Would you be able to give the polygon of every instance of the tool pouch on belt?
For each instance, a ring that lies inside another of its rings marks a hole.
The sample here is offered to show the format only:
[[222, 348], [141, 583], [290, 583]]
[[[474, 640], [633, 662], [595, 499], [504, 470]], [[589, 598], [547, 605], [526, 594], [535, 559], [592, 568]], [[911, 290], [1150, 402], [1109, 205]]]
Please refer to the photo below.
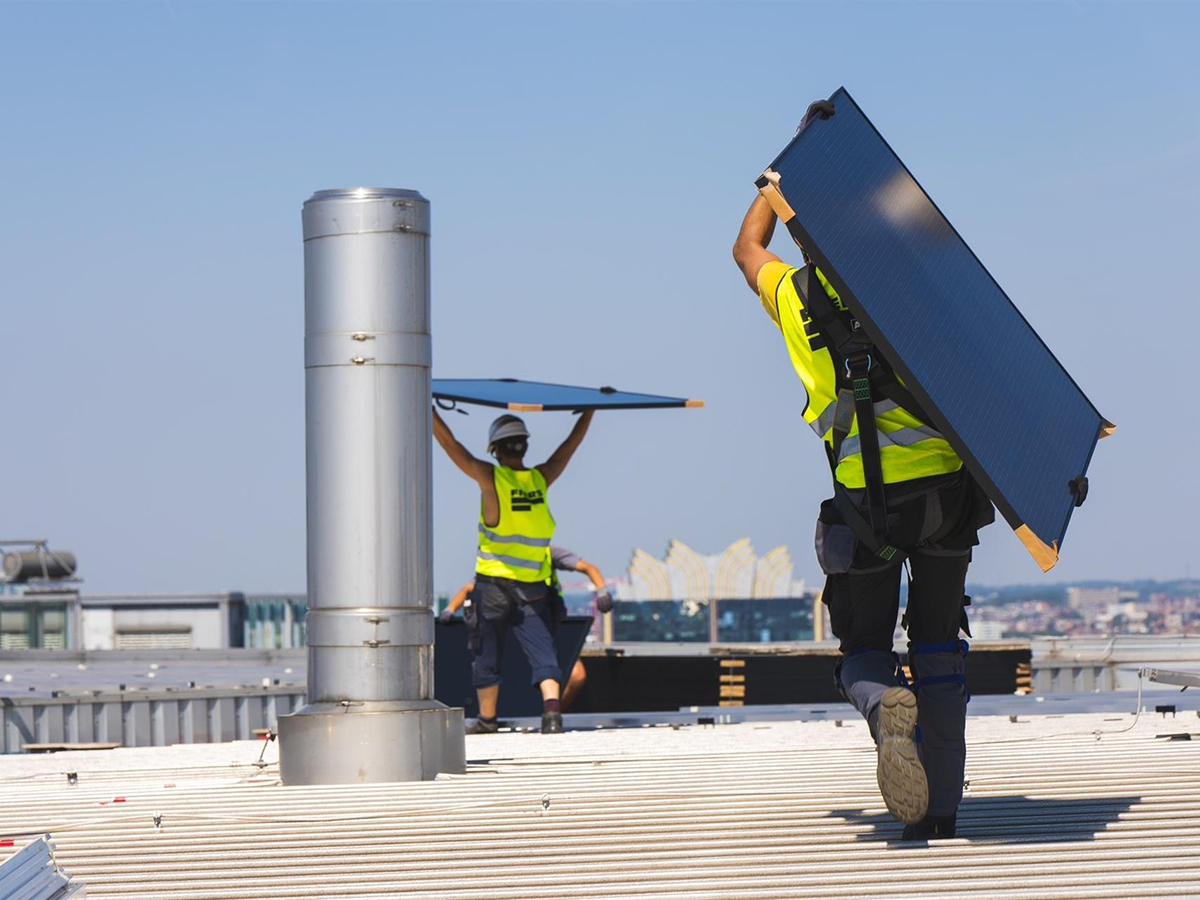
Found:
[[474, 592], [471, 593], [464, 602], [463, 611], [464, 622], [467, 628], [468, 642], [468, 648], [474, 654], [478, 654], [481, 649], [481, 629], [477, 605], [474, 601]]
[[995, 522], [995, 508], [987, 494], [972, 476], [970, 482], [974, 505], [974, 523], [977, 530]]
[[505, 587], [492, 582], [486, 582], [481, 578], [476, 578], [476, 588], [471, 595], [480, 617], [489, 621], [500, 621], [508, 619], [516, 602]]
[[829, 499], [822, 502], [816, 527], [815, 542], [816, 556], [823, 573], [828, 575], [849, 573], [854, 559], [856, 540], [853, 530], [843, 520], [833, 499]]

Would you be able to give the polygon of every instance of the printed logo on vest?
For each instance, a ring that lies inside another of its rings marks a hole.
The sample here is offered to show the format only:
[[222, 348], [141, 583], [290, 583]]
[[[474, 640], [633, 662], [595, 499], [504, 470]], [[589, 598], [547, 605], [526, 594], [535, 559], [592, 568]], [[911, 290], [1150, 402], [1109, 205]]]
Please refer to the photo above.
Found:
[[531, 511], [533, 506], [545, 503], [544, 492], [540, 490], [525, 491], [514, 487], [511, 491], [510, 503], [512, 511]]

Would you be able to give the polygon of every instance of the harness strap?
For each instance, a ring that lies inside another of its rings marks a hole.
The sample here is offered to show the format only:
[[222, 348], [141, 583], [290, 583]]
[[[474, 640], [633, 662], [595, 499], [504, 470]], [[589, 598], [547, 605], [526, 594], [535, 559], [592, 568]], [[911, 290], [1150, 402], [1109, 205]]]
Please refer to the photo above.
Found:
[[[887, 518], [882, 471], [870, 383], [870, 344], [848, 323], [849, 315], [834, 307], [810, 264], [793, 272], [793, 282], [818, 330], [824, 337], [832, 359], [839, 388], [837, 405], [832, 426], [832, 445], [825, 445], [834, 485], [834, 499], [844, 521], [851, 527], [859, 541], [878, 557], [890, 562], [899, 551], [887, 541]], [[869, 522], [859, 511], [844, 485], [836, 479], [837, 455], [853, 424], [852, 409], [859, 422], [860, 445], [869, 505]], [[852, 356], [858, 361], [860, 355], [865, 369], [851, 371], [850, 360]], [[847, 368], [846, 377], [839, 370], [844, 361]]]
[[878, 557], [886, 561], [892, 561], [900, 551], [875, 533], [870, 523], [859, 511], [847, 488], [836, 479], [836, 461], [831, 447], [826, 443], [826, 450], [833, 478], [834, 494], [833, 499], [844, 522], [851, 528], [859, 542]]
[[856, 351], [846, 359], [846, 371], [852, 381], [865, 486], [871, 527], [876, 536], [881, 539], [887, 534], [887, 512], [878, 433], [874, 413], [874, 402], [869, 374], [872, 367], [871, 353], [863, 351]]

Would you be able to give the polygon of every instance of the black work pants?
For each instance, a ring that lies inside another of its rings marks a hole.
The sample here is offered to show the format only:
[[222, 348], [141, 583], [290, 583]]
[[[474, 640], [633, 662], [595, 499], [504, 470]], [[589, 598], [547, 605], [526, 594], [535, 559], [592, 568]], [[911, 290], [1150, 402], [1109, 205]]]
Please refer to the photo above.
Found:
[[[917, 645], [954, 639], [964, 618], [963, 609], [965, 579], [972, 547], [978, 543], [977, 530], [995, 517], [990, 504], [965, 469], [953, 474], [888, 485], [889, 541], [902, 552], [890, 561], [883, 561], [855, 541], [845, 567], [831, 566], [828, 548], [840, 543], [832, 528], [849, 535], [849, 527], [842, 523], [831, 500], [824, 503], [818, 529], [818, 555], [827, 550], [821, 564], [828, 574], [823, 599], [828, 607], [832, 629], [844, 654], [871, 649], [891, 652], [898, 613], [903, 561], [907, 557], [912, 575], [907, 608], [908, 640]], [[861, 499], [861, 492], [852, 492], [853, 499]]]
[[[844, 654], [871, 649], [892, 652], [894, 634], [897, 623], [903, 565], [898, 563], [828, 576], [823, 599], [829, 608], [831, 626]], [[970, 560], [970, 551], [923, 551], [915, 548], [907, 553], [912, 579], [909, 589], [907, 612], [907, 633], [910, 644], [930, 644], [956, 639], [963, 616], [963, 602], [966, 576]]]
[[513, 634], [531, 666], [533, 685], [549, 678], [562, 683], [563, 674], [558, 662], [554, 637], [562, 606], [562, 599], [543, 583], [531, 584], [487, 576], [478, 576], [465, 617], [469, 628], [469, 646], [472, 652], [472, 681], [476, 688], [490, 687], [501, 683], [501, 668], [508, 635]]
[[[885, 562], [856, 544], [847, 571], [828, 573], [823, 599], [829, 609], [832, 629], [844, 654], [837, 671], [839, 689], [866, 719], [876, 741], [879, 703], [885, 690], [902, 682], [893, 648], [904, 557], [908, 559], [912, 574], [906, 614], [910, 665], [918, 701], [919, 751], [929, 782], [929, 815], [953, 816], [961, 800], [965, 760], [966, 695], [963, 645], [958, 641], [959, 627], [965, 627], [965, 580], [978, 528], [992, 520], [992, 508], [969, 476], [963, 473], [889, 487], [889, 537], [903, 554]], [[837, 524], [830, 510], [824, 507], [818, 531], [818, 546], [826, 548], [825, 564], [835, 557], [840, 538], [829, 530]]]

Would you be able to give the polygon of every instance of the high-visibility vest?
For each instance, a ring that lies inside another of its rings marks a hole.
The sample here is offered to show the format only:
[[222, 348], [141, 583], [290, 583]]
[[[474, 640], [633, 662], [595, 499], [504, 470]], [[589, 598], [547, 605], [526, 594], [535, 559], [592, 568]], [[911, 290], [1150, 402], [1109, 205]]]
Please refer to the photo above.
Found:
[[[815, 433], [832, 447], [833, 441], [832, 425], [837, 403], [837, 385], [831, 355], [823, 337], [806, 311], [792, 279], [795, 268], [776, 262], [767, 262], [759, 276], [760, 295], [783, 335], [792, 363], [808, 394], [804, 418]], [[892, 483], [955, 472], [961, 468], [962, 461], [940, 433], [890, 400], [880, 399], [874, 405], [884, 483]], [[839, 449], [836, 468], [836, 479], [848, 489], [864, 489], [865, 483], [856, 416], [855, 421]], [[835, 290], [817, 269], [816, 274], [828, 297], [840, 309], [845, 309]]]
[[548, 582], [552, 574], [550, 544], [555, 531], [555, 522], [546, 502], [547, 482], [537, 469], [516, 470], [495, 464], [493, 468], [495, 488], [500, 510], [499, 522], [494, 526], [485, 524], [482, 500], [478, 531], [477, 574], [505, 578], [528, 583]]

